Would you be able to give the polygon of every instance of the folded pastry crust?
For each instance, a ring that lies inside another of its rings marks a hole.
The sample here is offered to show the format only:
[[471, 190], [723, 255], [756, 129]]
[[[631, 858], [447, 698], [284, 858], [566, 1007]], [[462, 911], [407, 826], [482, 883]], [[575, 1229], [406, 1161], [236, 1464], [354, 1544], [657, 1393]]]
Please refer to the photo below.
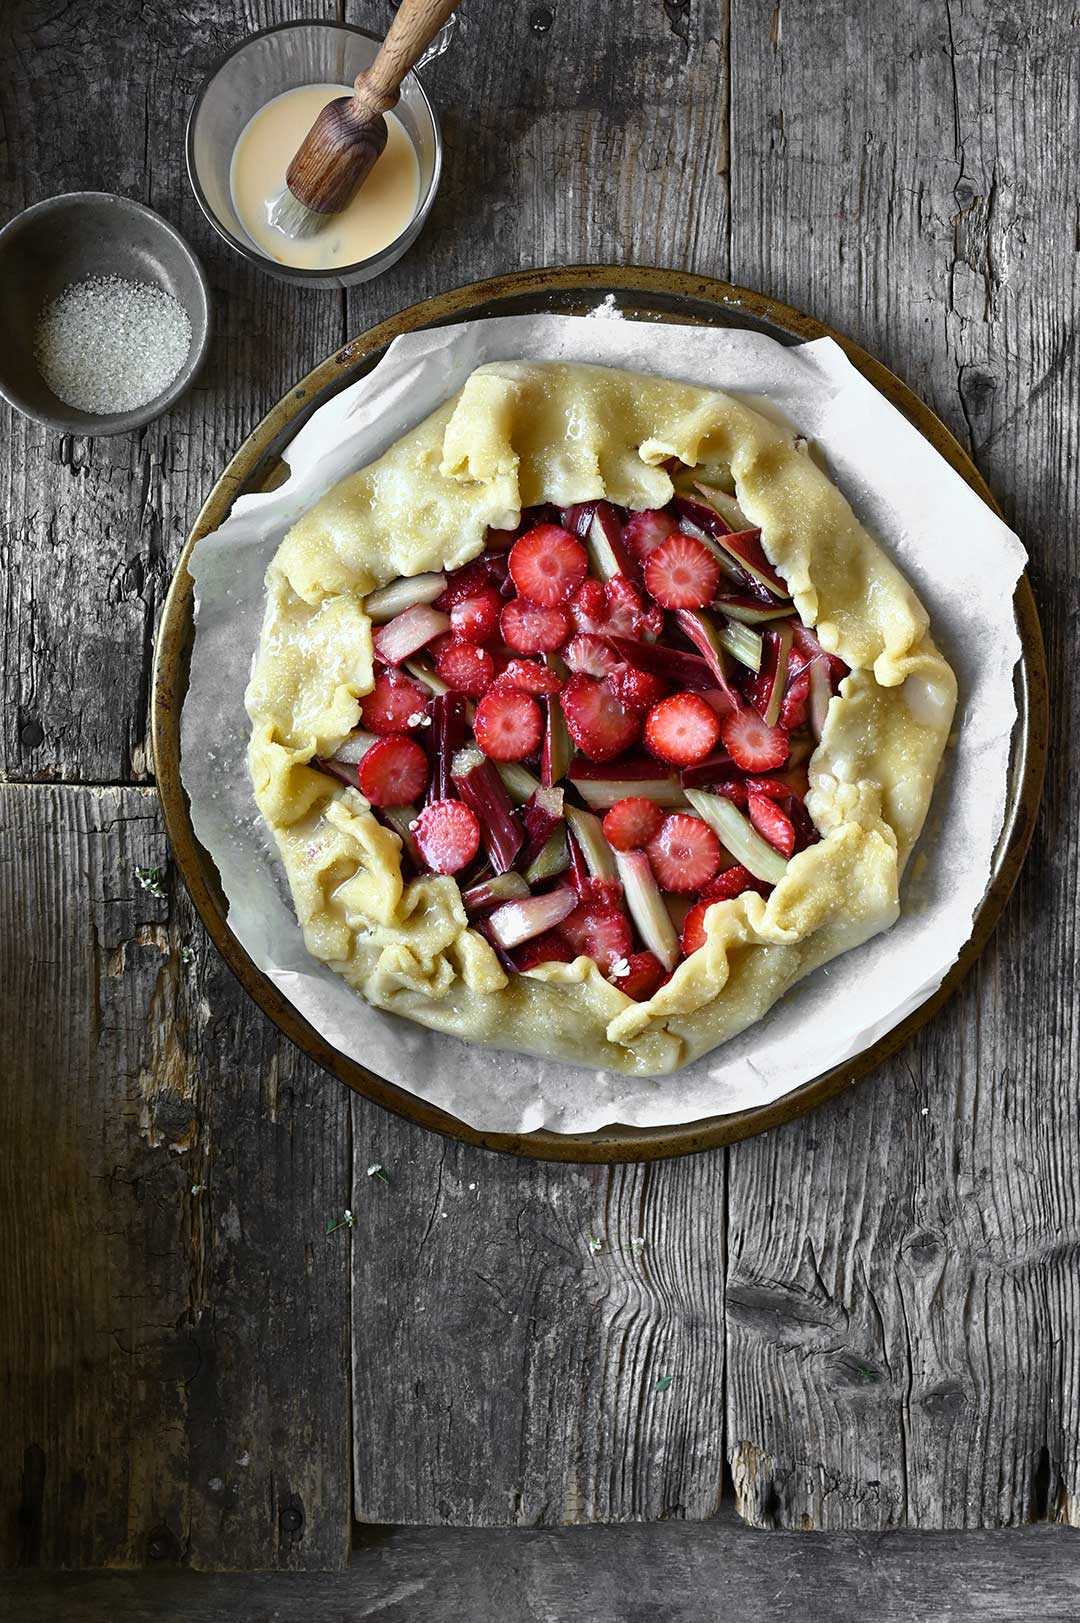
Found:
[[[246, 700], [252, 726], [249, 761], [256, 799], [281, 852], [307, 947], [376, 1006], [470, 1040], [625, 1072], [656, 1075], [678, 1068], [748, 1027], [807, 972], [886, 928], [898, 917], [898, 880], [925, 818], [956, 704], [954, 675], [930, 638], [927, 614], [910, 587], [794, 435], [733, 396], [656, 377], [591, 366], [507, 362], [480, 367], [457, 394], [370, 465], [339, 483], [286, 535], [268, 571], [266, 619]], [[707, 941], [648, 1002], [634, 1002], [607, 981], [588, 957], [508, 977], [484, 938], [469, 926], [456, 882], [448, 876], [402, 880], [399, 839], [375, 820], [364, 797], [307, 765], [313, 757], [331, 755], [359, 721], [360, 701], [373, 685], [371, 624], [364, 612], [364, 595], [400, 576], [459, 567], [483, 551], [486, 529], [515, 527], [521, 508], [549, 501], [561, 506], [602, 498], [630, 509], [663, 507], [673, 494], [663, 463], [672, 457], [733, 477], [737, 502], [786, 580], [801, 619], [852, 668], [831, 704], [820, 743], [810, 762], [807, 806], [823, 838], [793, 858], [767, 901], [753, 891], [713, 905], [706, 918]]]

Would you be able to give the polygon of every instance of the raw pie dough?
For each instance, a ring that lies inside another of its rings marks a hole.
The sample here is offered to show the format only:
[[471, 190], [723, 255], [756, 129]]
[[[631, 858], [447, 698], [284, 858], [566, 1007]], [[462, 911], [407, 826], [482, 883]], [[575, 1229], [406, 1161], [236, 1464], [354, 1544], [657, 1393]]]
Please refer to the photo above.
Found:
[[[506, 362], [479, 367], [459, 393], [367, 467], [338, 483], [285, 537], [268, 571], [266, 617], [246, 702], [252, 725], [249, 762], [258, 806], [277, 840], [308, 949], [378, 1007], [469, 1040], [634, 1074], [667, 1073], [716, 1047], [758, 1019], [799, 977], [890, 926], [899, 915], [898, 880], [925, 818], [955, 708], [956, 679], [929, 635], [927, 614], [914, 593], [792, 433], [729, 395], [656, 377], [581, 365]], [[673, 494], [663, 463], [671, 457], [733, 476], [738, 503], [788, 584], [800, 617], [852, 669], [829, 708], [822, 739], [810, 762], [807, 806], [823, 839], [795, 856], [768, 900], [753, 892], [713, 905], [707, 916], [708, 940], [647, 1003], [626, 998], [586, 957], [509, 978], [483, 936], [470, 928], [453, 877], [401, 878], [399, 838], [377, 822], [363, 796], [306, 764], [333, 753], [359, 722], [360, 700], [373, 686], [371, 625], [364, 611], [364, 594], [400, 576], [460, 567], [483, 550], [487, 527], [513, 528], [523, 507], [548, 502], [563, 506], [599, 498], [633, 509], [663, 507]]]

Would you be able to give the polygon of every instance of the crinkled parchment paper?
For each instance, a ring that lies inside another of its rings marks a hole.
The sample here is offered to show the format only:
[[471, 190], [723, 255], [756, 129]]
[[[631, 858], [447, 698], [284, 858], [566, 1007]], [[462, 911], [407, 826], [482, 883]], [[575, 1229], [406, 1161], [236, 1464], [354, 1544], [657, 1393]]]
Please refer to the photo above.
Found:
[[[229, 905], [229, 924], [248, 954], [313, 1026], [342, 1052], [477, 1128], [505, 1132], [590, 1131], [612, 1122], [648, 1126], [686, 1122], [770, 1102], [866, 1048], [932, 995], [969, 935], [974, 912], [985, 891], [1002, 822], [1015, 706], [1012, 675], [1021, 650], [1012, 610], [1013, 589], [1026, 561], [1022, 545], [906, 420], [856, 371], [830, 339], [790, 348], [750, 331], [555, 316], [489, 319], [400, 337], [374, 371], [317, 411], [289, 446], [289, 481], [268, 495], [241, 497], [224, 525], [193, 548], [198, 628], [182, 722], [182, 771], [196, 833], [217, 864]], [[922, 841], [909, 868], [902, 917], [890, 931], [813, 973], [745, 1034], [670, 1077], [629, 1078], [469, 1045], [373, 1009], [305, 950], [283, 877], [255, 807], [245, 767], [248, 724], [242, 700], [262, 620], [264, 573], [288, 527], [338, 479], [369, 462], [462, 385], [475, 366], [502, 359], [556, 359], [612, 365], [761, 397], [811, 439], [861, 520], [891, 553], [930, 610], [933, 633], [958, 675], [960, 698], [955, 734]]]

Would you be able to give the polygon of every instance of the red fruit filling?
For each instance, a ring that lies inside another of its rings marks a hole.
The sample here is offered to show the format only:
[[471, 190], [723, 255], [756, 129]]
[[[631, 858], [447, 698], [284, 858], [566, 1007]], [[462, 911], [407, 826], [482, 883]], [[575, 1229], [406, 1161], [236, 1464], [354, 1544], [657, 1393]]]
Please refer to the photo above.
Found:
[[374, 630], [375, 671], [372, 689], [361, 701], [360, 728], [332, 760], [313, 761], [404, 826], [405, 809], [428, 802], [409, 824], [410, 854], [421, 873], [460, 874], [481, 854], [485, 861], [464, 892], [468, 912], [509, 974], [587, 954], [629, 998], [650, 999], [680, 961], [704, 945], [707, 908], [752, 889], [767, 897], [773, 887], [727, 856], [710, 821], [685, 809], [701, 788], [730, 801], [781, 858], [792, 858], [819, 837], [805, 806], [806, 766], [846, 667], [801, 623], [756, 531], [734, 533], [722, 514], [727, 498], [699, 483], [700, 499], [680, 494], [665, 509], [626, 513], [605, 501], [528, 510], [515, 531], [488, 532], [486, 553], [448, 576], [380, 589], [382, 614], [398, 613]]

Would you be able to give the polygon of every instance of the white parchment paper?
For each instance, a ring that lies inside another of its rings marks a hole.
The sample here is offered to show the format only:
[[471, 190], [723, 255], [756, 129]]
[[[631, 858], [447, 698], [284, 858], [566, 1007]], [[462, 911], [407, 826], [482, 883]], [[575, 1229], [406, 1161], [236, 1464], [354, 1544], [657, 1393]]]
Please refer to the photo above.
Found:
[[[790, 348], [750, 331], [573, 317], [527, 316], [488, 320], [399, 337], [375, 370], [314, 413], [286, 451], [291, 477], [273, 493], [239, 498], [227, 522], [193, 548], [197, 629], [182, 726], [182, 770], [196, 833], [217, 864], [229, 905], [229, 924], [249, 955], [311, 1024], [342, 1052], [480, 1130], [588, 1132], [612, 1122], [645, 1126], [680, 1123], [770, 1102], [870, 1045], [933, 994], [970, 933], [973, 914], [985, 891], [1004, 812], [1011, 735], [1016, 716], [1012, 672], [1021, 652], [1011, 602], [1026, 557], [1020, 542], [828, 339]], [[504, 359], [568, 360], [613, 365], [758, 397], [812, 439], [862, 521], [895, 558], [930, 611], [934, 635], [957, 673], [960, 695], [954, 743], [905, 886], [903, 916], [890, 931], [810, 975], [749, 1032], [668, 1078], [631, 1078], [468, 1045], [371, 1008], [338, 977], [307, 954], [278, 861], [255, 806], [244, 761], [249, 727], [242, 700], [261, 626], [264, 573], [288, 527], [336, 481], [372, 460], [458, 388], [477, 364]]]

